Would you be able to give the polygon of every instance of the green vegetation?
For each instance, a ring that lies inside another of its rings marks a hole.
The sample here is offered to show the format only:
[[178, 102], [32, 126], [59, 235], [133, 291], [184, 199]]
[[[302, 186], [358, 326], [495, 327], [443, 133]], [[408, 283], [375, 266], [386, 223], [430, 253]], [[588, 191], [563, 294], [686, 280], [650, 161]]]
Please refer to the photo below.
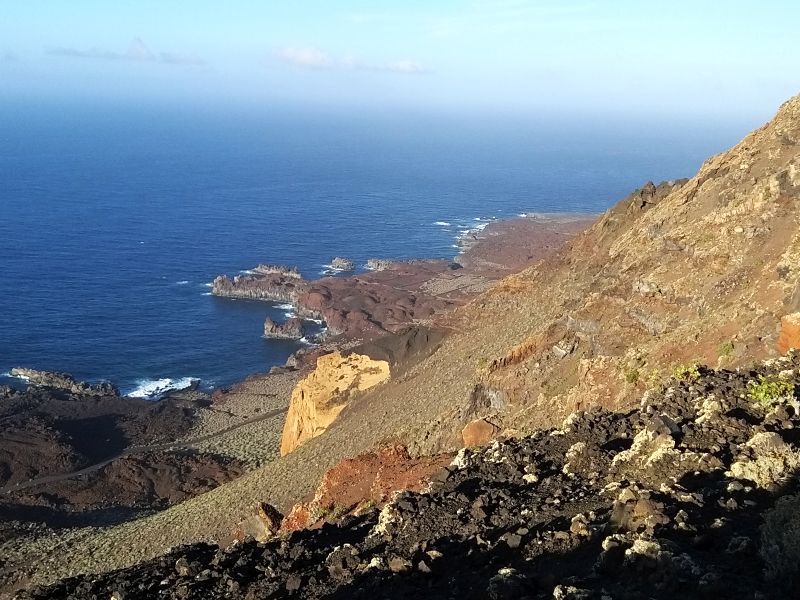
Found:
[[732, 340], [730, 340], [723, 343], [719, 346], [718, 351], [721, 356], [729, 356], [735, 350], [735, 346]]
[[794, 397], [794, 387], [790, 382], [784, 381], [774, 376], [768, 377], [761, 375], [757, 381], [750, 381], [748, 384], [748, 397], [754, 402], [769, 410], [789, 401]]
[[692, 364], [690, 365], [678, 365], [673, 371], [672, 376], [674, 379], [695, 381], [699, 379], [701, 375], [697, 364]]
[[489, 363], [488, 358], [484, 357], [482, 357], [478, 359], [477, 364], [478, 369], [482, 370], [487, 368]]
[[635, 369], [630, 369], [625, 372], [625, 381], [631, 384], [637, 384], [640, 378], [640, 374], [639, 370], [634, 368]]

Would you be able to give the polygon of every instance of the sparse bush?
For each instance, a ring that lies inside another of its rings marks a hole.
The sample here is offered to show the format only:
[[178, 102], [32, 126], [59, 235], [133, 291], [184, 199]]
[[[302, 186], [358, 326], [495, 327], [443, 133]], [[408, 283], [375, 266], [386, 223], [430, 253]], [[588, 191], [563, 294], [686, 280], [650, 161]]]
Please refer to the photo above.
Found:
[[689, 365], [679, 365], [673, 370], [672, 377], [679, 380], [688, 380], [695, 381], [699, 379], [701, 375], [697, 364], [693, 364]]
[[800, 583], [800, 495], [782, 497], [772, 510], [766, 513], [761, 530], [761, 542], [759, 552], [765, 566], [765, 574], [768, 579], [779, 582], [790, 590]]
[[625, 381], [631, 384], [636, 384], [640, 378], [640, 374], [639, 370], [634, 368], [629, 370], [625, 372]]
[[480, 357], [477, 362], [477, 367], [479, 370], [483, 370], [487, 368], [489, 363], [488, 358], [484, 357]]
[[794, 387], [792, 383], [780, 379], [776, 377], [767, 377], [760, 375], [758, 381], [750, 381], [748, 384], [748, 397], [754, 402], [769, 410], [779, 405], [790, 402], [794, 396]]
[[721, 344], [718, 349], [720, 356], [729, 356], [734, 351], [735, 347], [734, 342], [730, 340]]

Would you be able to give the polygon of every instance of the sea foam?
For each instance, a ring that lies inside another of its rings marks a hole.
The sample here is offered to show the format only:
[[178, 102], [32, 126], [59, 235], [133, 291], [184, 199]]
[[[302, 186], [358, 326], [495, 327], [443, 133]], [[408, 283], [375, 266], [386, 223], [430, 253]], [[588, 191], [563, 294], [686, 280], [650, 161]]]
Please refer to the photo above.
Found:
[[161, 398], [166, 392], [181, 390], [189, 387], [198, 379], [190, 377], [175, 379], [168, 378], [154, 379], [142, 379], [137, 381], [138, 386], [133, 390], [126, 395], [133, 398], [141, 398], [155, 400]]

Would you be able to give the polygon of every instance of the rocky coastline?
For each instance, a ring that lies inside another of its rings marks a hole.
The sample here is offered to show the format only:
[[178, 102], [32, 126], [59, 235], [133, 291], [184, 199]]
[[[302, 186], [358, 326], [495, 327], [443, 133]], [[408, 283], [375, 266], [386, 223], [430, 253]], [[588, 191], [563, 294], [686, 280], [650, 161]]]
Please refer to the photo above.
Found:
[[[330, 267], [344, 276], [328, 276], [313, 280], [304, 279], [296, 267], [262, 265], [235, 276], [220, 275], [212, 282], [212, 293], [217, 296], [291, 304], [297, 317], [324, 321], [329, 335], [342, 341], [368, 338], [395, 332], [410, 325], [429, 324], [456, 307], [464, 304], [498, 280], [555, 250], [594, 221], [594, 215], [552, 214], [531, 214], [519, 218], [488, 223], [458, 239], [461, 251], [454, 261], [440, 259], [401, 261], [370, 259], [366, 264], [367, 272], [350, 274], [357, 267], [352, 260], [341, 257], [334, 258]], [[279, 331], [280, 324], [270, 324], [264, 332]]]

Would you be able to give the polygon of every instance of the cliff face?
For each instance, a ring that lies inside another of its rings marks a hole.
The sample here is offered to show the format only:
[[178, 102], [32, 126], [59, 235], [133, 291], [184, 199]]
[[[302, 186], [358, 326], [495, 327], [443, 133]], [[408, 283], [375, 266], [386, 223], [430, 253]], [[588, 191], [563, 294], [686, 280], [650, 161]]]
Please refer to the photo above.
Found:
[[373, 387], [389, 379], [390, 371], [388, 361], [374, 360], [365, 355], [355, 354], [344, 356], [337, 351], [320, 357], [317, 361], [316, 369], [298, 383], [292, 393], [289, 409], [283, 431], [280, 450], [282, 456], [290, 453], [307, 440], [321, 434], [334, 421], [353, 395]]

